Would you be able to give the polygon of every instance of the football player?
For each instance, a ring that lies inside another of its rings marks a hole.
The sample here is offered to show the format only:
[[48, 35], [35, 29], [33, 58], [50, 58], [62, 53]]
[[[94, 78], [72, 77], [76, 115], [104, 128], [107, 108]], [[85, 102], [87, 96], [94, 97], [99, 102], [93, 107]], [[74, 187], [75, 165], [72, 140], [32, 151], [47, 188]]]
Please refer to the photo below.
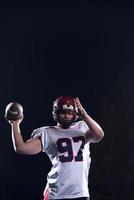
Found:
[[24, 141], [20, 129], [20, 123], [23, 118], [15, 121], [10, 121], [12, 132], [12, 139], [15, 151], [22, 154], [32, 155], [41, 152], [45, 152], [49, 157], [52, 164], [52, 167], [47, 177], [47, 183], [46, 187], [44, 191], [44, 200], [60, 199], [66, 199], [85, 200], [89, 199], [88, 178], [91, 160], [90, 155], [90, 149], [89, 147], [91, 142], [94, 143], [99, 142], [103, 138], [104, 134], [103, 130], [97, 122], [93, 119], [87, 113], [80, 102], [80, 100], [71, 96], [61, 96], [54, 101], [52, 114], [54, 119], [57, 123], [56, 126], [46, 126], [36, 129], [32, 132], [30, 140]]

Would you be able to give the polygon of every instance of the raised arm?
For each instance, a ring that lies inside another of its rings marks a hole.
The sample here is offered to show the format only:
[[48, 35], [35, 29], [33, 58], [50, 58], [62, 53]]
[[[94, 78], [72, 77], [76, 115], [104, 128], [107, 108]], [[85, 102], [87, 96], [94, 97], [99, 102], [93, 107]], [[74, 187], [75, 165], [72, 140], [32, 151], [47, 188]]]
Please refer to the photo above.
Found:
[[79, 98], [76, 98], [76, 104], [78, 108], [78, 113], [77, 113], [79, 118], [83, 119], [86, 123], [89, 128], [89, 131], [88, 129], [87, 134], [88, 138], [90, 138], [93, 142], [97, 142], [98, 141], [104, 137], [104, 133], [102, 129], [98, 123], [89, 116], [81, 104]]
[[14, 149], [17, 153], [29, 155], [33, 155], [39, 153], [41, 150], [41, 143], [40, 139], [36, 139], [28, 140], [24, 142], [21, 132], [20, 127], [20, 123], [22, 120], [23, 119], [19, 120], [18, 120], [10, 122], [11, 126], [12, 137], [12, 141], [13, 143]]

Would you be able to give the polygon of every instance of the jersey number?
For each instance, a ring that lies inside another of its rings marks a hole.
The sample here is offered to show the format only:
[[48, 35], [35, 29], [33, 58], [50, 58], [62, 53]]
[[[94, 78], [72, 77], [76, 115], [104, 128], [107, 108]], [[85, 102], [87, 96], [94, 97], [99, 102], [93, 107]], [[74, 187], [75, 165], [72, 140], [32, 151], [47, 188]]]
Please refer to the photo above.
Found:
[[[72, 139], [68, 138], [62, 138], [58, 139], [57, 144], [58, 150], [60, 153], [64, 153], [64, 154], [59, 156], [59, 160], [62, 162], [70, 162], [74, 160], [75, 161], [83, 161], [83, 158], [82, 151], [84, 147], [85, 142], [85, 138], [82, 136], [78, 136], [80, 137], [72, 137]], [[81, 142], [81, 144], [77, 152], [77, 155], [74, 156], [73, 150], [72, 143], [79, 143], [77, 142]]]

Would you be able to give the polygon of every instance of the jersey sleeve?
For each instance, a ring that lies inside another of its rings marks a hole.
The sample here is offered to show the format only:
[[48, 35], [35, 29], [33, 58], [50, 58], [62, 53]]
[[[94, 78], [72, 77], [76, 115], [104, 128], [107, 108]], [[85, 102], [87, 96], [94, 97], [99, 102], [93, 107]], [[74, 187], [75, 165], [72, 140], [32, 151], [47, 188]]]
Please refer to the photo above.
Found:
[[80, 123], [81, 130], [84, 134], [85, 135], [86, 143], [87, 143], [91, 142], [89, 137], [86, 135], [88, 134], [86, 134], [89, 129], [89, 128], [86, 123], [86, 122], [82, 120], [83, 121], [78, 122]]
[[31, 139], [36, 139], [36, 138], [40, 139], [42, 147], [42, 151], [45, 152], [46, 140], [46, 129], [44, 128], [40, 128], [36, 129], [32, 132], [31, 137]]
[[87, 132], [88, 129], [89, 131], [89, 127], [87, 125], [85, 121], [81, 121], [82, 125], [82, 127], [85, 133]]

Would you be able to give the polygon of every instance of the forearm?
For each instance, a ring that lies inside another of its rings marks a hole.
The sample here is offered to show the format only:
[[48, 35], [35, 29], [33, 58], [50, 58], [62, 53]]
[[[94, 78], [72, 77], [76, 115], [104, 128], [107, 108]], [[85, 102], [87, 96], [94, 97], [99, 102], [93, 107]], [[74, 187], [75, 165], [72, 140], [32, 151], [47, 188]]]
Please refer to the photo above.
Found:
[[22, 150], [23, 144], [24, 146], [24, 141], [22, 135], [21, 136], [20, 125], [19, 124], [14, 122], [14, 123], [11, 124], [12, 139], [14, 150], [18, 152], [21, 148]]

